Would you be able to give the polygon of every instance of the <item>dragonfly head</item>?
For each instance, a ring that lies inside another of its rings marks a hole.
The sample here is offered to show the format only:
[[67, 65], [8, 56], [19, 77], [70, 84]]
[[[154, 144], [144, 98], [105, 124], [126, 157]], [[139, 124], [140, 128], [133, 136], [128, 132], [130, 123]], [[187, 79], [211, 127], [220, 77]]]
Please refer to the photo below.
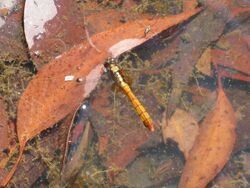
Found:
[[104, 66], [107, 70], [110, 70], [112, 65], [114, 65], [117, 61], [117, 59], [115, 58], [110, 57], [105, 61]]
[[115, 58], [110, 57], [108, 58], [107, 59], [105, 62], [104, 66], [108, 66], [109, 64], [113, 64], [117, 62], [117, 59]]

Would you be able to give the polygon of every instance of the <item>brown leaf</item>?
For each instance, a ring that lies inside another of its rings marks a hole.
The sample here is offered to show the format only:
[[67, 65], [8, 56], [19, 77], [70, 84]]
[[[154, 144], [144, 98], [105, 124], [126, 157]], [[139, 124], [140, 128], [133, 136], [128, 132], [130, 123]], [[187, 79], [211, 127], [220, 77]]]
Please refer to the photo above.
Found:
[[[131, 49], [143, 43], [161, 32], [186, 20], [201, 11], [198, 9], [173, 16], [160, 18], [151, 20], [147, 19], [127, 23], [121, 26], [108, 31], [96, 34], [89, 40], [84, 42], [59, 56], [44, 67], [29, 84], [22, 96], [19, 102], [18, 106], [17, 127], [18, 137], [20, 145], [20, 154], [16, 163], [7, 177], [2, 181], [2, 186], [6, 186], [6, 185], [14, 173], [18, 163], [20, 161], [26, 142], [44, 130], [50, 127], [78, 107], [81, 102], [87, 97], [97, 84], [102, 72], [102, 65], [107, 57], [117, 57], [122, 53]], [[66, 81], [65, 77], [73, 74], [74, 78], [70, 81]], [[152, 26], [151, 30], [145, 34], [145, 26]], [[76, 80], [84, 80], [80, 82]]]
[[222, 88], [219, 77], [219, 88], [217, 101], [215, 107], [206, 117], [202, 124], [200, 129], [200, 133], [196, 140], [184, 167], [179, 186], [181, 188], [195, 188], [197, 187], [202, 188], [206, 186], [221, 170], [224, 166], [230, 157], [236, 138], [235, 127], [236, 129], [236, 122], [235, 113], [230, 102], [226, 96]]
[[[166, 143], [167, 139], [171, 139], [178, 143], [179, 149], [183, 152], [186, 159], [188, 158], [189, 152], [193, 146], [195, 140], [197, 136], [199, 131], [199, 127], [197, 122], [191, 115], [184, 111], [180, 109], [176, 109], [176, 110], [169, 120], [168, 125], [165, 123], [162, 124], [162, 128], [163, 138]], [[162, 122], [166, 122], [166, 115], [163, 115], [163, 119], [164, 118]], [[166, 114], [166, 113], [167, 112], [163, 113]]]

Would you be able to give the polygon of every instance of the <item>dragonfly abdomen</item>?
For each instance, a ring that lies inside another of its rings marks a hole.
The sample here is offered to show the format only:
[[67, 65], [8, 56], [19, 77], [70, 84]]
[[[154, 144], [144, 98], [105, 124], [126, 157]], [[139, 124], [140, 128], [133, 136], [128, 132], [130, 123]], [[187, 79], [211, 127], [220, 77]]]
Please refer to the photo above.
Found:
[[131, 102], [133, 106], [140, 118], [143, 122], [143, 123], [150, 131], [154, 131], [154, 127], [153, 122], [150, 116], [147, 112], [146, 110], [137, 98], [133, 93], [129, 86], [128, 85], [127, 83], [123, 88], [122, 88], [124, 92]]
[[154, 131], [154, 127], [153, 122], [150, 116], [147, 112], [146, 110], [134, 94], [129, 86], [124, 80], [121, 73], [120, 72], [120, 68], [111, 61], [111, 62], [106, 63], [105, 67], [110, 70], [111, 73], [115, 81], [119, 87], [121, 87], [123, 91], [129, 99], [140, 118], [143, 122], [143, 123], [150, 131]]

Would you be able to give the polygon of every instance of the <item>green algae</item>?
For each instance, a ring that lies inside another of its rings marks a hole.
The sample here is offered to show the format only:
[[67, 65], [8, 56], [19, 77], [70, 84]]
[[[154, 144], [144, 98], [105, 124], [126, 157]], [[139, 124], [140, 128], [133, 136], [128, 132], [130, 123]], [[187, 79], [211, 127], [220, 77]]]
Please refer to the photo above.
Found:
[[34, 73], [34, 70], [30, 70], [32, 69], [26, 64], [21, 64], [23, 63], [12, 61], [14, 62], [6, 62], [0, 61], [0, 94], [4, 99], [6, 105], [6, 109], [9, 116], [11, 118], [15, 119], [16, 117], [16, 108], [17, 102], [25, 88], [29, 80], [33, 77]]

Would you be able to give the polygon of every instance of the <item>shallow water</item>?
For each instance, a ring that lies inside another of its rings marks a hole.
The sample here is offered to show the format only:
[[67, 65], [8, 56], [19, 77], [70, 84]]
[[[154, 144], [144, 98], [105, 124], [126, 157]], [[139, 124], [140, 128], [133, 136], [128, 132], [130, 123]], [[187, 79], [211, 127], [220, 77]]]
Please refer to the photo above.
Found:
[[[118, 64], [122, 70], [125, 80], [129, 83], [132, 90], [154, 121], [155, 131], [150, 133], [144, 126], [127, 97], [115, 83], [109, 72], [103, 74], [96, 88], [78, 109], [76, 113], [70, 115], [53, 127], [32, 140], [27, 147], [24, 157], [16, 174], [10, 183], [10, 187], [63, 187], [165, 187], [170, 188], [178, 187], [183, 170], [188, 159], [186, 154], [192, 155], [194, 150], [190, 151], [195, 141], [196, 136], [203, 133], [199, 128], [210, 112], [216, 109], [215, 107], [219, 91], [224, 91], [233, 110], [229, 118], [219, 120], [221, 125], [233, 116], [237, 121], [236, 130], [230, 131], [236, 134], [236, 142], [231, 146], [233, 151], [226, 151], [222, 147], [214, 158], [219, 157], [224, 153], [230, 152], [224, 161], [225, 165], [223, 169], [209, 181], [208, 187], [249, 187], [250, 177], [250, 168], [249, 164], [250, 156], [249, 112], [250, 108], [250, 65], [249, 58], [250, 40], [250, 30], [249, 13], [241, 10], [250, 6], [247, 1], [237, 1], [237, 4], [208, 4], [207, 8], [199, 14], [185, 23], [169, 29], [129, 52], [125, 52], [118, 59]], [[65, 9], [61, 9], [60, 15], [70, 10], [64, 18], [65, 23], [55, 19], [55, 25], [50, 19], [50, 24], [41, 39], [33, 41], [36, 48], [30, 49], [31, 57], [34, 63], [43, 62], [36, 67], [40, 69], [45, 61], [57, 56], [84, 38], [79, 36], [84, 31], [77, 27], [65, 32], [71, 25], [67, 18], [78, 17], [74, 21], [74, 26], [84, 25], [81, 13], [86, 2], [79, 1], [69, 9], [60, 4]], [[89, 5], [86, 15], [95, 12], [107, 12], [108, 16], [117, 15], [111, 11], [122, 11], [116, 14], [124, 14], [120, 23], [113, 21], [105, 25], [90, 23], [89, 27], [91, 35], [130, 20], [128, 7], [132, 7], [129, 3], [135, 3], [137, 7], [131, 12], [139, 14], [146, 13], [153, 19], [158, 16], [164, 16], [181, 12], [185, 8], [181, 1], [161, 1], [143, 0], [138, 4], [131, 0], [117, 6], [114, 1], [104, 1], [96, 7]], [[66, 139], [69, 146], [61, 179], [60, 177]], [[209, 135], [204, 150], [209, 150], [209, 139], [213, 140], [216, 134]], [[51, 41], [57, 41], [52, 51], [46, 48]], [[55, 27], [56, 24], [65, 25], [61, 30]], [[221, 77], [223, 87], [219, 89], [218, 82]], [[88, 20], [101, 19], [95, 15]], [[226, 146], [230, 137], [223, 141]], [[77, 31], [79, 35], [75, 37], [72, 33]], [[204, 157], [200, 151], [197, 158]], [[218, 141], [211, 147], [216, 149]], [[208, 164], [212, 166], [216, 159]], [[58, 35], [63, 42], [57, 40]], [[7, 71], [1, 71], [1, 76]], [[196, 166], [195, 170], [200, 168]]]

